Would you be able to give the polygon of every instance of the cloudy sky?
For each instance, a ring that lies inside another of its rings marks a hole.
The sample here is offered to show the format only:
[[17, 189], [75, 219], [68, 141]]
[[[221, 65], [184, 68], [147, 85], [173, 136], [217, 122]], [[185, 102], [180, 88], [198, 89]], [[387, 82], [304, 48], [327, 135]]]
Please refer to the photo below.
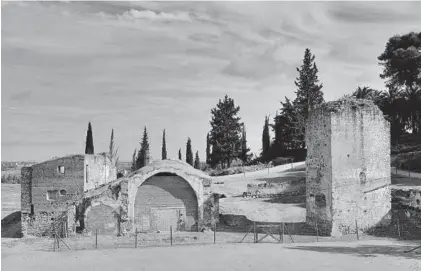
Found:
[[2, 26], [1, 43], [1, 160], [42, 160], [73, 153], [83, 153], [88, 121], [92, 122], [95, 147], [96, 152], [107, 151], [111, 129], [115, 129], [116, 143], [120, 149], [120, 160], [130, 161], [134, 148], [139, 147], [143, 127], [148, 126], [152, 158], [160, 158], [162, 130], [166, 128], [168, 155], [175, 159], [180, 147], [184, 156], [186, 137], [191, 137], [194, 151], [198, 150], [204, 160], [206, 134], [209, 129], [210, 110], [227, 93], [241, 107], [240, 114], [247, 127], [248, 140], [253, 152], [260, 151], [260, 140], [265, 114], [274, 115], [284, 97], [294, 97], [294, 81], [306, 47], [310, 48], [315, 55], [326, 100], [332, 100], [352, 91], [360, 84], [383, 89], [377, 57], [383, 51], [389, 36], [421, 30], [421, 2], [323, 2], [117, 2], [2, 2], [1, 21]]

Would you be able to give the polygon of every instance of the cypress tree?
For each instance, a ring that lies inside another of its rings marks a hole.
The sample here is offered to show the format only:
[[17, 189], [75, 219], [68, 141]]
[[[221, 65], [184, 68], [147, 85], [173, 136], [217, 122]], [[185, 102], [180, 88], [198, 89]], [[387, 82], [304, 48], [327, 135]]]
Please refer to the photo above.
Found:
[[191, 140], [189, 137], [186, 144], [186, 162], [191, 165], [193, 166], [193, 154], [192, 149]]
[[198, 151], [196, 151], [195, 159], [194, 164], [194, 168], [199, 169], [200, 169], [200, 160]]
[[141, 168], [147, 165], [149, 162], [150, 155], [149, 154], [149, 147], [148, 136], [146, 127], [145, 126], [141, 143], [139, 144], [141, 145], [138, 155], [136, 163], [137, 169]]
[[248, 153], [250, 150], [247, 145], [246, 132], [245, 126], [244, 123], [242, 129], [241, 146], [241, 151], [240, 158], [245, 164], [249, 159], [250, 155]]
[[119, 158], [118, 157], [117, 152], [118, 154], [118, 149], [115, 148], [114, 137], [114, 130], [112, 129], [110, 142], [109, 149], [109, 155], [112, 162], [117, 166]]
[[89, 121], [87, 133], [86, 140], [85, 154], [94, 154], [94, 147], [93, 140], [92, 127], [90, 122]]
[[266, 115], [265, 120], [262, 136], [262, 151], [261, 156], [263, 161], [266, 161], [268, 158], [268, 152], [270, 147], [270, 143], [269, 124], [269, 119]]
[[137, 149], [135, 149], [132, 156], [132, 163], [131, 170], [133, 171], [137, 170], [137, 165], [136, 161], [138, 160], [136, 160], [137, 154]]
[[166, 139], [165, 128], [163, 131], [162, 147], [162, 160], [168, 159], [167, 158], [166, 142]]
[[181, 160], [182, 160], [181, 149], [179, 149], [178, 155], [178, 159]]
[[211, 152], [210, 147], [211, 143], [210, 140], [210, 136], [208, 132], [207, 136], [206, 147], [206, 164], [210, 165], [211, 163]]

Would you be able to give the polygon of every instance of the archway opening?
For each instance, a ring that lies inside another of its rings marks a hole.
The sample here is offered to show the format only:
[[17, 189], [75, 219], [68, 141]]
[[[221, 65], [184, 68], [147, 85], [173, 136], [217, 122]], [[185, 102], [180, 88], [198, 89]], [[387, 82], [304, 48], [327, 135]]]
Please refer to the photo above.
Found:
[[142, 231], [169, 231], [171, 227], [173, 231], [197, 231], [198, 221], [198, 200], [195, 192], [189, 183], [181, 177], [172, 173], [159, 173], [150, 177], [141, 184], [138, 188], [136, 195], [134, 207], [134, 221], [135, 227]]

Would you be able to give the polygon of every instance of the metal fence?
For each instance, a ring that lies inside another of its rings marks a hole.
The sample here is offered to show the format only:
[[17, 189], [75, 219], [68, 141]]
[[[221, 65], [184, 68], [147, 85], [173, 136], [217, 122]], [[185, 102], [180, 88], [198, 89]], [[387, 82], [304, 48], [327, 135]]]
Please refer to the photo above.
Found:
[[247, 229], [243, 227], [237, 227], [224, 228], [221, 224], [202, 232], [193, 232], [175, 231], [171, 226], [168, 231], [162, 232], [143, 232], [136, 230], [132, 233], [130, 233], [120, 236], [115, 236], [103, 233], [99, 229], [90, 234], [71, 236], [64, 238], [57, 237], [47, 238], [39, 238], [31, 241], [39, 244], [31, 247], [39, 250], [48, 251], [100, 250], [105, 249], [130, 248], [163, 247], [168, 247], [184, 245], [194, 245], [198, 246], [231, 243], [253, 243], [257, 244], [268, 243], [288, 244], [297, 243], [334, 242], [346, 241], [373, 240], [387, 238], [392, 238], [398, 240], [421, 240], [421, 229], [415, 229], [406, 223], [406, 221], [395, 221], [386, 227], [373, 229], [369, 232], [363, 232], [358, 229], [358, 225], [356, 222], [356, 230], [352, 231], [345, 235], [334, 237], [320, 235], [316, 226], [315, 233], [311, 234], [298, 232], [292, 228], [290, 223], [255, 223]]

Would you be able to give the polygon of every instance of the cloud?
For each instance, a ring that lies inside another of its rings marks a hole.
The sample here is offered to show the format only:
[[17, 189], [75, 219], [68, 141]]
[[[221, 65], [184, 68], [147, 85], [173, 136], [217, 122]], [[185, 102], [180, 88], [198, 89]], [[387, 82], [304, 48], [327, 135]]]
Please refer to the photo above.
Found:
[[122, 14], [117, 16], [118, 18], [123, 19], [136, 19], [134, 20], [140, 19], [154, 21], [165, 21], [169, 22], [173, 21], [192, 22], [192, 19], [189, 14], [190, 13], [184, 12], [169, 13], [163, 12], [157, 12], [149, 10], [143, 10], [129, 9], [131, 10], [125, 12]]
[[271, 76], [280, 72], [281, 61], [276, 60], [275, 55], [278, 47], [274, 46], [273, 47], [266, 49], [263, 53], [259, 54], [252, 52], [247, 52], [243, 53], [241, 52], [233, 58], [227, 66], [223, 70], [223, 72], [229, 75], [236, 76], [244, 77], [248, 79], [263, 79], [267, 77]]
[[[381, 89], [385, 85], [380, 78], [377, 57], [382, 51], [389, 37], [395, 34], [420, 30], [419, 3], [388, 3], [276, 2], [211, 2], [75, 1], [64, 3], [48, 2], [17, 2], [24, 5], [8, 5], [2, 11], [2, 138], [4, 142], [23, 141], [29, 138], [41, 143], [47, 129], [51, 130], [50, 141], [74, 141], [76, 146], [60, 145], [42, 148], [42, 156], [57, 155], [83, 150], [87, 121], [93, 121], [95, 148], [107, 150], [111, 128], [115, 128], [117, 141], [124, 159], [129, 159], [140, 138], [143, 126], [147, 124], [151, 139], [151, 152], [158, 158], [162, 129], [168, 129], [168, 152], [176, 155], [179, 148], [185, 145], [185, 137], [190, 136], [200, 153], [204, 153], [204, 138], [209, 129], [210, 109], [227, 93], [241, 106], [240, 114], [247, 126], [250, 146], [255, 151], [260, 148], [259, 134], [266, 114], [275, 112], [284, 96], [293, 97], [295, 89], [294, 80], [298, 74], [295, 68], [301, 65], [305, 47], [310, 49], [315, 55], [326, 100], [335, 99], [355, 89], [359, 83]], [[13, 159], [30, 154], [29, 159], [39, 159], [40, 152], [37, 146], [25, 147], [17, 146], [5, 147], [2, 154]], [[25, 92], [31, 92], [30, 102], [22, 106], [21, 101], [25, 100]]]
[[29, 91], [25, 91], [15, 94], [13, 94], [10, 98], [10, 100], [15, 101], [22, 102], [27, 100], [30, 99], [31, 95], [32, 95], [32, 91], [31, 91], [27, 90]]
[[412, 22], [415, 20], [419, 19], [419, 10], [421, 10], [421, 3], [413, 2], [402, 2], [398, 4], [391, 2], [383, 2], [380, 6], [379, 3], [361, 2], [359, 6], [352, 3], [343, 2], [345, 3], [332, 3], [329, 7], [329, 13], [334, 20], [345, 23], [366, 24], [392, 24], [398, 22]]
[[44, 147], [49, 146], [58, 146], [62, 145], [73, 146], [75, 145], [75, 142], [71, 140], [54, 140], [42, 141], [30, 140], [27, 139], [23, 140], [18, 140], [6, 141], [2, 142], [2, 146], [7, 147], [13, 147], [20, 146], [18, 147], [36, 146], [40, 146]]

